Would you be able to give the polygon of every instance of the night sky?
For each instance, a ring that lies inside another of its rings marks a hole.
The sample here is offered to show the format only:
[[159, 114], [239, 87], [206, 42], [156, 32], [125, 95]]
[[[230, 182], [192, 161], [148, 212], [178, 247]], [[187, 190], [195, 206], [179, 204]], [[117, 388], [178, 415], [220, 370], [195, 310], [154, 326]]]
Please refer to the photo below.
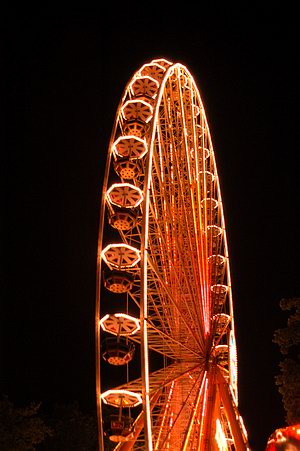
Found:
[[153, 59], [161, 57], [186, 65], [194, 77], [201, 93], [212, 136], [223, 198], [230, 256], [239, 368], [239, 408], [247, 429], [253, 451], [261, 451], [273, 429], [284, 425], [284, 410], [274, 380], [281, 356], [277, 345], [272, 342], [274, 330], [285, 326], [287, 317], [279, 307], [280, 298], [300, 295], [299, 272], [299, 156], [299, 141], [296, 137], [299, 94], [296, 69], [298, 36], [293, 8], [286, 11], [279, 7], [236, 10], [232, 8], [194, 12], [193, 8], [158, 11], [154, 4], [143, 11], [138, 5], [122, 10], [71, 10], [67, 12], [42, 9], [31, 12], [11, 9], [6, 18], [3, 60], [4, 138], [2, 148], [2, 258], [2, 324], [1, 391], [18, 405], [41, 400], [45, 405], [78, 400], [83, 409], [95, 409], [94, 344], [94, 317], [97, 241], [101, 191], [108, 144], [117, 107], [126, 83], [140, 66]]

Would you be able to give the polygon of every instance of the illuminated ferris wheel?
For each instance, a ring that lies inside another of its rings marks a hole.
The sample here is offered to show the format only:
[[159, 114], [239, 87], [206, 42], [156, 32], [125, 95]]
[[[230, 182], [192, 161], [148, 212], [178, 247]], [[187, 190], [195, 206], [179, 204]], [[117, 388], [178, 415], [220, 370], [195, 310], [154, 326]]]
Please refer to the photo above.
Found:
[[185, 66], [162, 59], [156, 59], [142, 66], [133, 76], [127, 85], [117, 111], [109, 148], [104, 178], [99, 233], [96, 308], [96, 384], [100, 449], [162, 451], [166, 450], [179, 451], [249, 450], [247, 435], [238, 411], [237, 360], [228, 250], [219, 181], [210, 133], [199, 91], [192, 76]]

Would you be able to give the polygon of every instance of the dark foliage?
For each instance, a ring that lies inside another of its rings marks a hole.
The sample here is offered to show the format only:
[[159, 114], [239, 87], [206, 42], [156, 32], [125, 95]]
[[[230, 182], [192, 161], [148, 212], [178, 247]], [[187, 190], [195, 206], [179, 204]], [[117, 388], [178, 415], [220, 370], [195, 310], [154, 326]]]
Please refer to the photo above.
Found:
[[0, 400], [0, 447], [1, 451], [33, 451], [37, 449], [36, 446], [42, 443], [46, 438], [51, 436], [52, 432], [51, 428], [47, 426], [39, 414], [40, 403], [36, 403], [32, 402], [30, 405], [23, 407], [15, 407], [13, 403], [6, 397]]
[[97, 435], [97, 429], [96, 414], [82, 412], [77, 401], [70, 404], [56, 404], [53, 408], [46, 416], [47, 422], [53, 430], [53, 435], [43, 442], [43, 443], [38, 449], [42, 451], [48, 451], [52, 450], [59, 451], [94, 451], [98, 450]]
[[300, 365], [299, 361], [300, 355], [300, 298], [291, 298], [280, 300], [280, 308], [285, 311], [291, 311], [287, 321], [287, 327], [281, 329], [277, 329], [274, 333], [273, 342], [279, 345], [281, 353], [286, 356], [279, 364], [280, 370], [280, 374], [275, 377], [275, 382], [278, 387], [279, 392], [282, 396], [283, 404], [286, 414], [286, 422], [290, 425], [295, 424], [300, 422]]

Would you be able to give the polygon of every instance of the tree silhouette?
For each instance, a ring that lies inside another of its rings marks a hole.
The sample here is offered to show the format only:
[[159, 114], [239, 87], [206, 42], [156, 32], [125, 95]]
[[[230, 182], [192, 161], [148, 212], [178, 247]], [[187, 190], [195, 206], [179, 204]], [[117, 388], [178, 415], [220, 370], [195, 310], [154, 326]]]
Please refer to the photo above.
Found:
[[55, 404], [47, 415], [47, 424], [49, 424], [53, 430], [53, 433], [51, 437], [47, 438], [39, 448], [40, 451], [96, 451], [98, 450], [97, 437], [97, 431], [96, 412], [88, 413], [82, 411], [77, 400], [69, 404]]
[[7, 397], [3, 397], [0, 401], [0, 447], [1, 451], [32, 451], [36, 450], [36, 446], [43, 442], [46, 438], [52, 434], [52, 430], [45, 424], [42, 418], [38, 416], [39, 413], [40, 403], [36, 403], [32, 402], [30, 405], [23, 407], [15, 407], [13, 403]]
[[300, 422], [300, 366], [299, 362], [300, 354], [300, 298], [281, 299], [280, 306], [283, 311], [290, 311], [287, 323], [287, 327], [281, 329], [277, 329], [274, 333], [273, 342], [279, 345], [281, 353], [286, 356], [279, 364], [280, 370], [280, 374], [275, 377], [275, 382], [278, 387], [279, 392], [282, 396], [283, 404], [286, 414], [286, 420], [287, 424], [292, 425]]

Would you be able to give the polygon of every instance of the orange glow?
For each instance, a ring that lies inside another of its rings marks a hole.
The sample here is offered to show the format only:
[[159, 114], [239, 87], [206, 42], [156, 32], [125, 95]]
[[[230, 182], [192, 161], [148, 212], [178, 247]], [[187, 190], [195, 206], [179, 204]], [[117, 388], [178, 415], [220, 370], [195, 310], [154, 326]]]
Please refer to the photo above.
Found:
[[[200, 389], [198, 395], [196, 403], [193, 409], [193, 413], [190, 422], [188, 431], [186, 435], [185, 442], [182, 451], [188, 451], [189, 441], [193, 426], [195, 423], [196, 416], [199, 414], [199, 406], [202, 399], [204, 385], [206, 385], [207, 383], [206, 375], [207, 377], [207, 372], [205, 371], [202, 381]], [[201, 422], [201, 426], [202, 428], [202, 424]]]
[[[203, 437], [203, 433], [205, 421], [205, 416], [207, 399], [208, 389], [207, 391], [208, 385], [208, 379], [206, 375], [205, 380], [204, 391], [203, 402], [201, 418], [200, 435], [201, 439]], [[200, 441], [199, 444], [200, 446]]]
[[227, 444], [226, 437], [222, 428], [219, 418], [217, 418], [216, 423], [216, 432], [215, 437], [218, 447], [220, 451], [227, 451], [228, 449]]
[[171, 385], [167, 400], [164, 410], [163, 419], [162, 417], [161, 427], [159, 431], [158, 437], [156, 441], [156, 444], [154, 449], [159, 451], [160, 442], [160, 438], [165, 425], [167, 419], [167, 415], [169, 415], [169, 408], [171, 403], [174, 387], [175, 382], [173, 381]]
[[300, 449], [300, 424], [296, 424], [280, 428], [275, 430], [268, 439], [267, 444], [265, 451], [272, 451], [281, 450], [283, 445], [287, 446], [283, 449], [294, 451]]
[[237, 377], [237, 353], [235, 337], [232, 330], [230, 332], [230, 368], [229, 366], [230, 372], [230, 379], [231, 387], [233, 394], [236, 405], [238, 402], [238, 398]]

